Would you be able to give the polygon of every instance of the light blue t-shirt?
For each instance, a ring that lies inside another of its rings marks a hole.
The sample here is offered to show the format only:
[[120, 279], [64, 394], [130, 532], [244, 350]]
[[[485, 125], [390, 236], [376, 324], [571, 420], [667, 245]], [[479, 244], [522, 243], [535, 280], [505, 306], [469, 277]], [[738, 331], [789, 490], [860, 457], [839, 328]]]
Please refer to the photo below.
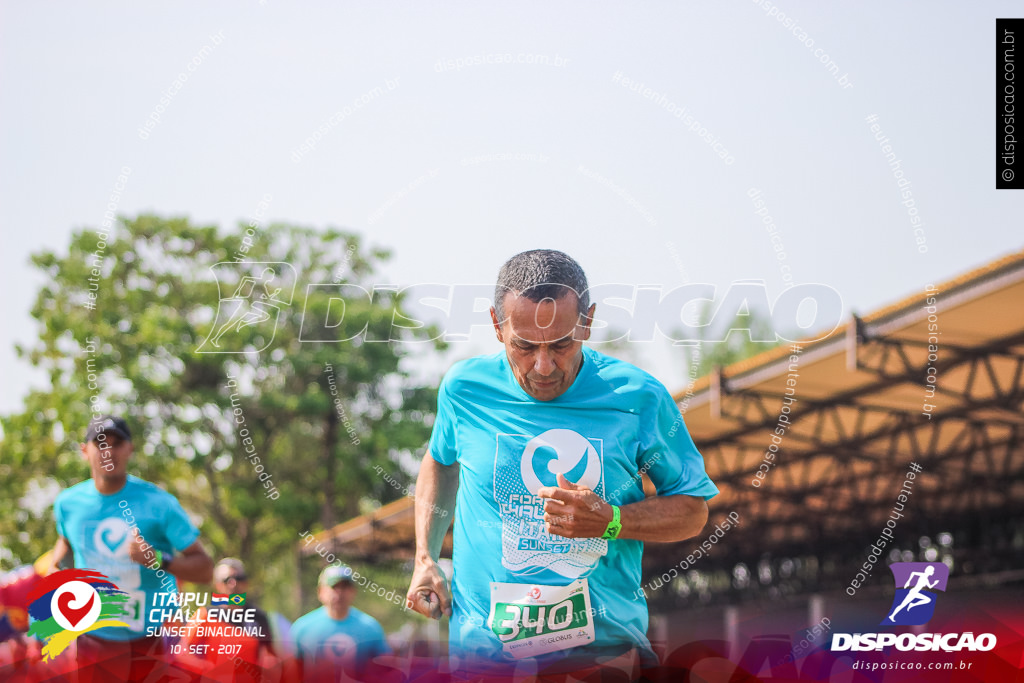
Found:
[[327, 613], [327, 608], [323, 606], [297, 619], [292, 626], [290, 635], [294, 643], [296, 656], [302, 658], [307, 678], [314, 671], [322, 669], [332, 670], [337, 666], [351, 668], [362, 668], [371, 659], [380, 655], [390, 654], [391, 650], [387, 643], [383, 629], [374, 618], [353, 607], [349, 608], [348, 614], [344, 620], [335, 620]]
[[[624, 506], [644, 499], [641, 472], [647, 472], [661, 496], [683, 494], [706, 499], [718, 493], [671, 397], [662, 384], [639, 368], [584, 347], [584, 361], [575, 381], [564, 394], [548, 402], [538, 401], [527, 394], [515, 379], [504, 352], [470, 359], [453, 365], [441, 384], [429, 452], [442, 465], [461, 465], [454, 530], [453, 614], [449, 626], [451, 652], [473, 660], [514, 662], [488, 624], [493, 591], [506, 590], [491, 583], [524, 584], [541, 586], [566, 586], [580, 578], [588, 581], [594, 632], [592, 642], [536, 657], [538, 664], [638, 648], [648, 663], [653, 657], [646, 634], [649, 618], [645, 599], [636, 597], [641, 579], [642, 542], [637, 540], [571, 539], [545, 533], [542, 500], [535, 495], [539, 486], [557, 486], [555, 471], [564, 472], [567, 479], [590, 488], [609, 503]], [[549, 613], [543, 625], [563, 623], [569, 612]], [[496, 615], [509, 617], [500, 604]], [[536, 622], [538, 610], [527, 613]]]
[[192, 523], [176, 498], [157, 486], [129, 474], [123, 488], [115, 494], [100, 494], [91, 478], [61, 492], [54, 503], [54, 511], [59, 534], [68, 541], [74, 554], [75, 567], [94, 569], [106, 575], [119, 589], [129, 594], [129, 600], [125, 605], [129, 615], [119, 618], [131, 628], [109, 627], [98, 629], [89, 635], [111, 640], [130, 640], [145, 636], [147, 627], [158, 627], [162, 622], [150, 619], [152, 609], [174, 609], [157, 605], [154, 599], [158, 593], [173, 593], [177, 591], [176, 579], [167, 571], [150, 569], [131, 560], [129, 552], [133, 525], [148, 543], [161, 552], [176, 554], [193, 544], [199, 536], [199, 531]]

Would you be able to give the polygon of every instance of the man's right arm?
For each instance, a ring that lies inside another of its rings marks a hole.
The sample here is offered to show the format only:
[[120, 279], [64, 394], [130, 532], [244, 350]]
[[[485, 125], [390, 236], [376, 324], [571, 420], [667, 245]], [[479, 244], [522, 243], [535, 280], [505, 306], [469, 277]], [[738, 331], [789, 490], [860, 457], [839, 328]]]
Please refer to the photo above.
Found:
[[51, 574], [59, 570], [60, 566], [67, 556], [69, 562], [73, 563], [73, 552], [69, 543], [62, 535], [58, 539], [52, 551], [51, 561], [47, 574]]
[[435, 460], [428, 451], [424, 456], [416, 483], [415, 516], [416, 546], [414, 571], [407, 597], [407, 607], [430, 618], [439, 619], [444, 615], [451, 616], [451, 601], [445, 577], [437, 563], [445, 536], [452, 521], [459, 480], [459, 464], [444, 465]]

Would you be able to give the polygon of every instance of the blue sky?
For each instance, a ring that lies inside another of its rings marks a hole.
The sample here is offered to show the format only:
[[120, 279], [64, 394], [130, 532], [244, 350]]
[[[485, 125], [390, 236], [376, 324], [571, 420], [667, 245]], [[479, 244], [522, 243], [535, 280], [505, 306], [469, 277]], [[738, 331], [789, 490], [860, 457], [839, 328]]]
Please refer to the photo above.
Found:
[[[840, 293], [845, 312], [865, 313], [1022, 247], [1021, 192], [994, 190], [994, 18], [1020, 12], [1016, 3], [793, 3], [413, 2], [267, 3], [3, 3], [0, 18], [0, 217], [8, 257], [2, 275], [8, 323], [0, 338], [0, 369], [12, 390], [0, 396], [0, 412], [16, 411], [29, 386], [43, 382], [12, 350], [37, 333], [28, 311], [43, 278], [28, 266], [31, 252], [65, 248], [72, 229], [99, 225], [120, 169], [132, 169], [117, 206], [120, 213], [154, 212], [229, 226], [262, 211], [265, 219], [356, 230], [396, 254], [379, 280], [403, 286], [426, 282], [491, 283], [505, 258], [524, 249], [547, 247], [566, 250], [584, 266], [592, 283], [652, 285], [668, 290], [690, 282], [712, 283], [723, 293], [736, 281], [763, 280], [772, 299], [784, 290], [782, 263], [797, 283], [824, 283]], [[674, 390], [685, 384], [686, 368], [678, 349], [654, 342], [633, 345], [630, 355]], [[913, 226], [895, 177], [867, 117], [871, 116], [897, 158], [921, 222]], [[498, 349], [484, 329], [453, 355]], [[787, 258], [780, 262], [763, 220], [769, 214]], [[439, 374], [450, 357], [427, 362], [422, 372]], [[768, 212], [755, 214], [754, 189]], [[919, 251], [914, 226], [926, 240], [927, 252]]]

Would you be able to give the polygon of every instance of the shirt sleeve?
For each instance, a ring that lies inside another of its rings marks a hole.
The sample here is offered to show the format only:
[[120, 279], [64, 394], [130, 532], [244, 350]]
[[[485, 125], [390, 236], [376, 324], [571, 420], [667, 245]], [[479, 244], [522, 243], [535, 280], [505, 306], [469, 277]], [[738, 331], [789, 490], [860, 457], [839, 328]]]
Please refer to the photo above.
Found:
[[391, 649], [386, 639], [386, 636], [382, 627], [376, 623], [377, 639], [374, 645], [372, 657], [391, 654]]
[[58, 497], [54, 502], [54, 513], [58, 535], [63, 538], [67, 539], [68, 537], [64, 523], [64, 516], [61, 498]]
[[655, 390], [655, 404], [643, 412], [639, 460], [640, 470], [646, 472], [656, 487], [658, 495], [689, 495], [707, 500], [718, 494], [719, 490], [706, 474], [703, 457], [697, 449], [686, 427], [678, 407], [664, 387], [657, 383]]
[[306, 655], [303, 645], [303, 636], [305, 628], [305, 623], [301, 616], [292, 626], [289, 636], [291, 641], [294, 654], [297, 658], [301, 659]]
[[431, 455], [437, 462], [447, 466], [454, 465], [457, 459], [456, 424], [455, 410], [449, 395], [449, 378], [447, 375], [439, 387], [436, 416], [428, 448]]
[[199, 538], [200, 532], [192, 523], [176, 498], [168, 494], [166, 499], [165, 522], [165, 534], [174, 551], [181, 551], [193, 544]]

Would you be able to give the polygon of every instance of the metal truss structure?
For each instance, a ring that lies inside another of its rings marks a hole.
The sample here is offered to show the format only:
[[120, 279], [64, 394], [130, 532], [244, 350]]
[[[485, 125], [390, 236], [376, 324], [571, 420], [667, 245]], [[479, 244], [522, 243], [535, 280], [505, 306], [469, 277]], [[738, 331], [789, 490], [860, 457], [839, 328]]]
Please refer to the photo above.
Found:
[[646, 545], [645, 578], [678, 567], [726, 514], [736, 511], [742, 523], [698, 563], [686, 563], [691, 573], [658, 599], [664, 606], [833, 590], [844, 587], [870, 557], [872, 543], [886, 541], [875, 571], [885, 573], [886, 560], [947, 557], [958, 575], [996, 574], [1024, 569], [1024, 252], [917, 295], [867, 318], [855, 318], [827, 339], [773, 350], [715, 373], [688, 395], [686, 422], [722, 495], [711, 501], [711, 523], [700, 539], [674, 547]]

